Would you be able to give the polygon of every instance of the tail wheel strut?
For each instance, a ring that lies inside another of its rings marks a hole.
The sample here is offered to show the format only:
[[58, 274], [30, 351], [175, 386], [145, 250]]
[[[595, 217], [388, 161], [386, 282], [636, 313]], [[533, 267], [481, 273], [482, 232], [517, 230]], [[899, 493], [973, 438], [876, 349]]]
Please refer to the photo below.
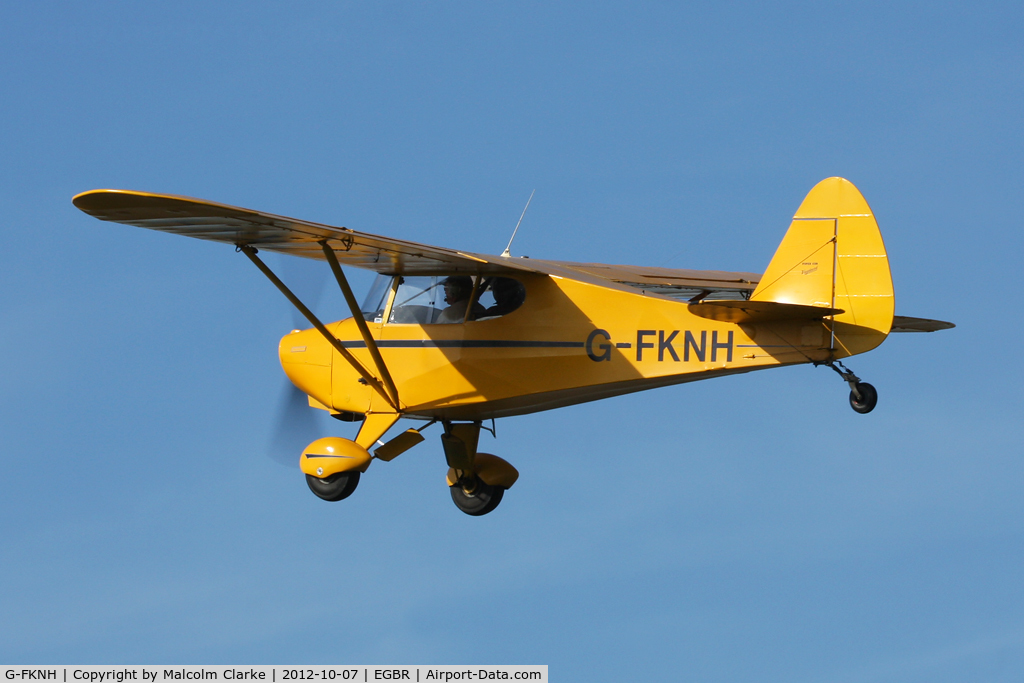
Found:
[[878, 396], [877, 391], [873, 385], [862, 381], [840, 361], [830, 361], [824, 364], [831, 368], [847, 382], [851, 389], [849, 397], [851, 408], [858, 413], [863, 414], [871, 412], [876, 407]]

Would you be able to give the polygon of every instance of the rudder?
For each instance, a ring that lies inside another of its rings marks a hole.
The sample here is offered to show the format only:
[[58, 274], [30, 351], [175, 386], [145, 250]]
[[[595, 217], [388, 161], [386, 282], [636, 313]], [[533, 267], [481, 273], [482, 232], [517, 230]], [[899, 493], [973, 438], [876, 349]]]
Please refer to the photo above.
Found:
[[831, 333], [831, 349], [836, 359], [868, 351], [882, 343], [891, 329], [894, 311], [893, 286], [885, 247], [876, 221], [865, 199], [856, 187], [846, 179], [834, 177], [819, 182], [806, 196], [759, 284], [750, 299], [840, 309], [845, 312], [824, 320]]

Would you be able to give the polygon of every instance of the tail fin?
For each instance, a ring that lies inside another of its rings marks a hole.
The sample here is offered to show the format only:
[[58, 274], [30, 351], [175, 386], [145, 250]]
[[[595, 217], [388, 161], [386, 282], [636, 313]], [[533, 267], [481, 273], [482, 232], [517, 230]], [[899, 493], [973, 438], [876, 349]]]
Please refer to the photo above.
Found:
[[843, 310], [825, 321], [831, 332], [831, 349], [837, 359], [871, 350], [884, 341], [892, 326], [894, 310], [893, 288], [887, 255], [877, 223], [867, 203], [857, 188], [846, 179], [835, 177], [822, 180], [806, 196], [759, 284], [751, 296], [751, 300], [796, 304]]

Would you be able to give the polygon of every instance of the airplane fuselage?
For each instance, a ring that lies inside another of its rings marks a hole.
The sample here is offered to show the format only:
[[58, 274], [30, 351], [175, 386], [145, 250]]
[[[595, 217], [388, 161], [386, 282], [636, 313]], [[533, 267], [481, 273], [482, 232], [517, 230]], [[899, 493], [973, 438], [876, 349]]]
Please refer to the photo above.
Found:
[[[704, 317], [708, 304], [690, 304], [644, 293], [618, 290], [563, 278], [529, 275], [519, 278], [526, 289], [524, 305], [503, 317], [452, 324], [367, 323], [400, 392], [401, 408], [404, 415], [453, 420], [480, 420], [528, 413], [663, 386], [777, 366], [820, 361], [844, 356], [830, 350], [830, 319], [760, 323], [733, 323]], [[324, 407], [339, 413], [394, 412], [381, 396], [370, 388], [315, 329], [286, 334], [278, 347], [282, 365], [294, 383]], [[327, 326], [366, 367], [372, 362], [352, 318]], [[396, 300], [392, 292], [383, 320]]]

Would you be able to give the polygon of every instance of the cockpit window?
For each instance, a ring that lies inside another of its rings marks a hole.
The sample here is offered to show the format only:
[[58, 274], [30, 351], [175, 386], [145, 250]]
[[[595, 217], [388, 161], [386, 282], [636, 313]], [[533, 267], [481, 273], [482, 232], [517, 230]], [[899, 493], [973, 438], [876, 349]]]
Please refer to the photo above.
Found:
[[379, 274], [374, 281], [360, 309], [365, 321], [373, 323], [379, 323], [383, 322], [383, 316], [392, 279], [392, 276]]
[[497, 317], [512, 311], [519, 307], [525, 299], [525, 287], [515, 279], [507, 278], [455, 275], [446, 277], [405, 276], [399, 278], [399, 284], [388, 322], [399, 324], [454, 324]]
[[388, 322], [403, 324], [432, 324], [441, 313], [439, 306], [443, 306], [443, 289], [439, 288], [439, 277], [405, 276], [399, 278], [399, 284]]
[[479, 318], [484, 312], [484, 308], [475, 301], [477, 288], [480, 279], [467, 276], [450, 276], [444, 279], [439, 283], [443, 286], [445, 307], [436, 319], [434, 323], [443, 324], [461, 323]]
[[484, 278], [478, 302], [484, 309], [483, 313], [475, 319], [481, 320], [505, 315], [519, 308], [525, 300], [526, 292], [524, 286], [515, 279], [502, 277]]

